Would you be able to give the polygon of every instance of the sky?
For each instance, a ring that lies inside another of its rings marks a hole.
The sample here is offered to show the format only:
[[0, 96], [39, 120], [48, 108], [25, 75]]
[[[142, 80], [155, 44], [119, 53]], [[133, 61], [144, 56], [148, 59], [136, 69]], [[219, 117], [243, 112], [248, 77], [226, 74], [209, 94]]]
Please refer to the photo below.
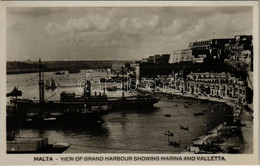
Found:
[[252, 7], [247, 7], [242, 7], [7, 7], [7, 14], [6, 22], [7, 32], [7, 61], [13, 61], [36, 60], [39, 58], [46, 61], [65, 60], [139, 60], [157, 54], [162, 54], [169, 53], [174, 50], [187, 48], [190, 41], [208, 39], [213, 38], [213, 31], [215, 34], [215, 38], [224, 38], [233, 37], [236, 35], [252, 35], [253, 20], [252, 19]]

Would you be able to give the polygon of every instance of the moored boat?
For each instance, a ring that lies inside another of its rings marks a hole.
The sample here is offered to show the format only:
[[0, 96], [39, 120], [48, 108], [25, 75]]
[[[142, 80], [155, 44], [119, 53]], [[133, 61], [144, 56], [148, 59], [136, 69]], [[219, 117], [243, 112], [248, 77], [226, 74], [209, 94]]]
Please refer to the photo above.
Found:
[[184, 108], [189, 108], [189, 106], [187, 105], [183, 105]]
[[164, 114], [165, 117], [171, 117], [171, 114]]
[[46, 90], [50, 90], [48, 89], [53, 90], [57, 88], [57, 86], [54, 80], [51, 78], [50, 80], [46, 80], [45, 87]]
[[168, 140], [168, 145], [176, 147], [180, 147], [180, 140], [179, 142], [175, 141], [172, 141]]
[[58, 72], [54, 73], [57, 75], [62, 75], [66, 73], [64, 72], [56, 71]]
[[167, 131], [166, 130], [164, 134], [168, 136], [174, 136], [174, 134], [168, 130]]
[[185, 130], [189, 131], [187, 130], [189, 130], [189, 126], [185, 127], [182, 125], [180, 125], [180, 129]]
[[16, 153], [14, 154], [21, 153], [61, 153], [68, 149], [70, 146], [70, 144], [66, 143], [59, 143], [49, 144], [48, 142], [48, 138], [44, 137], [45, 138], [37, 137], [22, 137], [18, 138], [15, 138], [11, 140], [7, 140], [7, 153]]
[[205, 115], [205, 112], [196, 112], [198, 113], [194, 113], [193, 116], [201, 116]]

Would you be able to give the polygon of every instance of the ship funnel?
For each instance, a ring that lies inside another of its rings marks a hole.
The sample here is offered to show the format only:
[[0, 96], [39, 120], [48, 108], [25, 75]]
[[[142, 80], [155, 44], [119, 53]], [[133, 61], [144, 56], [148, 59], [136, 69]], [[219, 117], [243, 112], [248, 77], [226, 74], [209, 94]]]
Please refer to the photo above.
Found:
[[84, 91], [84, 96], [86, 97], [90, 97], [91, 95], [91, 88], [90, 75], [88, 72], [86, 75], [86, 81]]

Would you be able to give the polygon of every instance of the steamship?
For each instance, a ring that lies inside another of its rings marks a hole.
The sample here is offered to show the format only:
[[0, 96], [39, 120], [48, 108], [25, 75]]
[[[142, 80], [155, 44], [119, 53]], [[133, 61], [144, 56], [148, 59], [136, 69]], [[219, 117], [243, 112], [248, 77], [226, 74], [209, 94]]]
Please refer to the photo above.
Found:
[[104, 122], [102, 116], [106, 114], [110, 108], [109, 103], [104, 101], [97, 103], [93, 103], [86, 101], [82, 100], [79, 98], [74, 97], [77, 100], [71, 100], [72, 97], [70, 93], [64, 93], [66, 92], [61, 93], [61, 100], [53, 101], [48, 101], [44, 99], [44, 77], [41, 70], [41, 60], [39, 60], [39, 100], [34, 100], [15, 98], [11, 98], [10, 104], [7, 108], [7, 127], [19, 124], [39, 124], [46, 123], [51, 124], [49, 123], [62, 124], [79, 124], [86, 125], [90, 124], [91, 125], [101, 124]]
[[44, 100], [44, 82], [43, 75], [41, 69], [41, 60], [39, 60], [39, 100], [35, 100], [21, 99], [15, 98], [11, 99], [11, 103], [13, 111], [10, 111], [16, 113], [15, 117], [19, 117], [19, 121], [20, 120], [28, 122], [49, 121], [61, 122], [70, 123], [81, 123], [85, 124], [89, 123], [94, 124], [103, 124], [102, 116], [106, 114], [111, 110], [116, 110], [137, 109], [152, 108], [154, 104], [160, 100], [149, 95], [143, 96], [139, 95], [135, 96], [127, 97], [124, 96], [124, 89], [122, 92], [122, 97], [107, 97], [104, 90], [103, 95], [91, 95], [91, 85], [90, 81], [86, 79], [86, 84], [83, 95], [77, 97], [74, 92], [62, 92], [60, 95], [60, 100], [50, 101]]

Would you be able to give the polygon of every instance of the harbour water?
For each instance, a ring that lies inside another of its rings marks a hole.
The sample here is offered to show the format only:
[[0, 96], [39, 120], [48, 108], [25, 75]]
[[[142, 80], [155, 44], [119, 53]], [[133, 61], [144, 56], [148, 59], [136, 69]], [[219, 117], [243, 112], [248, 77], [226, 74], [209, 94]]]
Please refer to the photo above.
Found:
[[[146, 110], [120, 110], [116, 112], [111, 112], [103, 117], [105, 122], [103, 126], [94, 128], [87, 126], [69, 126], [50, 127], [34, 128], [18, 129], [16, 136], [44, 136], [49, 138], [49, 143], [62, 142], [71, 143], [70, 148], [64, 153], [167, 153], [169, 154], [181, 152], [200, 136], [205, 134], [210, 130], [225, 120], [226, 115], [231, 113], [225, 105], [220, 103], [206, 102], [200, 102], [200, 100], [180, 97], [175, 96], [171, 99], [162, 96], [160, 101], [154, 105], [154, 108]], [[45, 100], [59, 100], [59, 94], [63, 91], [72, 91], [81, 96], [78, 86], [78, 82], [81, 78], [85, 78], [86, 73], [89, 72], [92, 78], [106, 77], [107, 73], [90, 70], [83, 70], [79, 73], [59, 75], [56, 75], [52, 72], [44, 73], [45, 79], [53, 78], [58, 85], [57, 89], [45, 91]], [[11, 92], [14, 86], [19, 86], [19, 90], [23, 92], [22, 98], [38, 99], [38, 72], [29, 74], [7, 75], [7, 92]], [[174, 141], [180, 141], [180, 147], [176, 148], [168, 145], [168, 139]], [[120, 96], [121, 92], [107, 92], [107, 96]], [[194, 113], [200, 112], [207, 109], [205, 116], [193, 116]], [[163, 133], [168, 130], [174, 133], [174, 137], [168, 137]], [[189, 130], [181, 130], [180, 125], [189, 127]], [[136, 95], [136, 92], [126, 93], [127, 96]], [[188, 109], [183, 106], [189, 104]], [[170, 113], [170, 117], [163, 116]]]

